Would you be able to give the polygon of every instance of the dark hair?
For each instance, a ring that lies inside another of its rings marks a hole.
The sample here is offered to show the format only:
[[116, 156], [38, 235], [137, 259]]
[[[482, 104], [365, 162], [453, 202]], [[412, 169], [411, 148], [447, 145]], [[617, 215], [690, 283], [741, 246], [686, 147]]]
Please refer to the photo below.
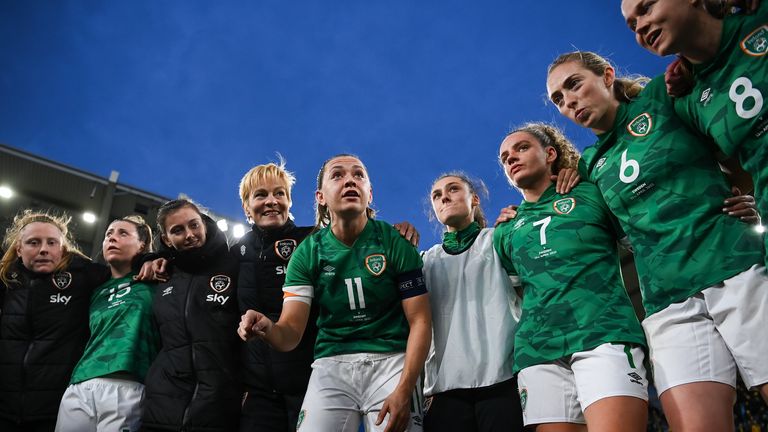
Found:
[[166, 229], [165, 224], [169, 215], [185, 207], [190, 208], [200, 215], [203, 214], [198, 206], [193, 202], [191, 200], [182, 198], [169, 201], [165, 203], [158, 209], [157, 218], [157, 225], [160, 233], [165, 233]]
[[[547, 72], [548, 77], [555, 68], [563, 64], [571, 62], [576, 62], [593, 73], [598, 76], [602, 76], [607, 68], [612, 66], [610, 62], [605, 58], [593, 52], [587, 51], [575, 51], [559, 55], [549, 66]], [[628, 102], [637, 97], [644, 87], [651, 80], [647, 77], [638, 75], [621, 77], [617, 75], [613, 84], [613, 92], [616, 99], [621, 102]]]
[[552, 165], [552, 174], [557, 175], [562, 169], [569, 168], [576, 169], [580, 158], [580, 154], [574, 145], [568, 140], [560, 129], [552, 125], [541, 122], [529, 122], [512, 130], [506, 135], [508, 136], [517, 132], [525, 132], [535, 137], [536, 139], [544, 148], [551, 147], [555, 149], [557, 153], [557, 157]]
[[144, 248], [141, 252], [145, 253], [153, 251], [152, 236], [152, 229], [140, 215], [130, 215], [119, 218], [113, 220], [110, 224], [118, 221], [127, 222], [133, 225], [136, 229], [139, 241], [144, 242]]
[[[486, 186], [482, 180], [470, 177], [469, 175], [462, 171], [450, 171], [439, 175], [432, 183], [432, 187], [439, 181], [448, 177], [453, 177], [457, 178], [468, 187], [469, 192], [473, 195], [479, 198], [487, 198], [489, 194]], [[475, 207], [473, 221], [478, 223], [481, 228], [487, 227], [487, 220], [480, 204]], [[430, 205], [430, 211], [428, 212], [428, 216], [431, 221], [437, 220], [431, 205], [431, 199], [429, 199]], [[431, 197], [431, 190], [429, 195]]]
[[[315, 224], [316, 228], [320, 228], [328, 226], [331, 222], [330, 214], [326, 206], [316, 202], [315, 219]], [[342, 157], [350, 157], [358, 159], [362, 163], [362, 162], [358, 156], [351, 154], [341, 153], [343, 154], [338, 154], [326, 160], [321, 167], [318, 173], [317, 180], [317, 190], [320, 191], [323, 185], [323, 179], [327, 165], [334, 159]], [[370, 206], [366, 208], [366, 216], [370, 219], [375, 218], [376, 211]], [[363, 163], [363, 167], [367, 175], [367, 169]]]

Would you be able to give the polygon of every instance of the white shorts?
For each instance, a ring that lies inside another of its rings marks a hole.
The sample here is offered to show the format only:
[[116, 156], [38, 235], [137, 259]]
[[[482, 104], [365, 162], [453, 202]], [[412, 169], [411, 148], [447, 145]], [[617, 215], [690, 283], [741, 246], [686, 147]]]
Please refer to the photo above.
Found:
[[768, 382], [768, 297], [768, 277], [762, 265], [757, 265], [719, 284], [706, 289], [680, 303], [675, 303], [645, 319], [642, 323], [649, 344], [655, 384], [660, 394], [672, 387], [688, 383], [708, 381], [719, 382], [735, 387], [737, 367], [745, 384], [751, 388]]
[[[380, 412], [384, 401], [394, 390], [399, 382], [403, 367], [405, 355], [401, 353], [357, 353], [333, 356], [317, 359], [312, 365], [312, 371], [297, 425], [296, 431], [357, 432], [362, 421], [366, 431], [383, 431], [388, 422], [388, 417], [378, 426], [374, 425]], [[422, 432], [422, 412], [423, 400], [419, 383], [412, 397], [409, 432]]]
[[127, 431], [131, 432], [138, 431], [141, 424], [141, 410], [144, 397], [144, 385], [134, 381], [111, 378], [95, 378], [79, 383], [69, 385], [64, 394], [59, 408], [55, 432], [61, 432], [116, 431], [123, 432]]
[[646, 370], [643, 364], [645, 356], [642, 348], [630, 345], [605, 343], [591, 350], [579, 352], [555, 361], [525, 368], [518, 373], [518, 384], [525, 425], [560, 422], [585, 424], [584, 411], [593, 403], [604, 398], [618, 396], [629, 396], [648, 401]]

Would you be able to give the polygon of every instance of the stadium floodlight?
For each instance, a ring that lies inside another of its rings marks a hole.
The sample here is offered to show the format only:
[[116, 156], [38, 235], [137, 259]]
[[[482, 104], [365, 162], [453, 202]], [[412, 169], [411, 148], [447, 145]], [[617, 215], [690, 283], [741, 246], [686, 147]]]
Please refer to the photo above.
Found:
[[229, 227], [228, 228], [228, 224], [227, 220], [223, 219], [221, 219], [217, 221], [217, 225], [219, 229], [223, 232], [227, 232]]
[[3, 185], [4, 186], [0, 186], [0, 198], [6, 199], [10, 199], [14, 196], [14, 192], [10, 187]]
[[767, 228], [763, 225], [760, 224], [756, 225], [754, 229], [759, 233], [765, 233], [766, 229]]
[[244, 225], [240, 224], [236, 224], [233, 228], [233, 236], [237, 239], [241, 238], [245, 233], [245, 229]]
[[87, 211], [83, 213], [82, 218], [86, 223], [93, 224], [96, 220], [96, 215], [89, 211]]

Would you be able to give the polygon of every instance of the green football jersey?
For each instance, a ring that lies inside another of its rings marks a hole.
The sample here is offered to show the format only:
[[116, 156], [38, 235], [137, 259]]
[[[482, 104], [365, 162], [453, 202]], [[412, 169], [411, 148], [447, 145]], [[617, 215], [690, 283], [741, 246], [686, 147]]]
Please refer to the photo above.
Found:
[[604, 343], [629, 343], [645, 345], [644, 335], [621, 279], [615, 222], [595, 185], [581, 182], [568, 194], [556, 194], [554, 184], [548, 188], [537, 202], [523, 202], [518, 209], [516, 218], [497, 227], [494, 233], [494, 246], [507, 272], [519, 276], [523, 292], [522, 314], [515, 336], [514, 370], [518, 371], [529, 366], [555, 360], [573, 353], [592, 349]]
[[133, 281], [133, 273], [124, 277], [110, 280], [95, 290], [91, 298], [90, 317], [90, 327], [91, 335], [82, 357], [76, 366], [71, 379], [71, 383], [76, 383], [118, 372], [122, 372], [130, 374], [142, 383], [150, 366], [157, 353], [160, 345], [160, 338], [153, 319], [152, 308], [153, 287], [144, 283]]
[[587, 178], [598, 186], [609, 208], [617, 218], [632, 244], [646, 313], [650, 315], [735, 275], [762, 261], [762, 238], [749, 225], [722, 212], [724, 199], [731, 195], [729, 186], [704, 138], [687, 128], [675, 114], [672, 100], [667, 95], [662, 75], [651, 81], [634, 102], [620, 104], [612, 131], [599, 136], [598, 143], [584, 150], [583, 159]]
[[755, 186], [754, 194], [762, 216], [768, 215], [768, 4], [762, 1], [758, 10], [754, 15], [735, 15], [725, 17], [720, 45], [716, 56], [706, 63], [693, 66], [695, 85], [691, 93], [675, 101], [675, 109], [682, 120], [692, 128], [700, 131], [713, 138], [721, 150], [728, 155], [738, 157], [743, 167], [752, 175]]
[[319, 312], [317, 323], [319, 331], [315, 347], [315, 358], [319, 358], [348, 353], [369, 352], [405, 352], [409, 326], [402, 309], [401, 299], [426, 293], [422, 272], [422, 261], [416, 249], [409, 243], [390, 225], [381, 221], [369, 220], [353, 246], [348, 246], [339, 241], [328, 227], [309, 236], [298, 246], [289, 262], [284, 288], [287, 294], [309, 295], [318, 304]]

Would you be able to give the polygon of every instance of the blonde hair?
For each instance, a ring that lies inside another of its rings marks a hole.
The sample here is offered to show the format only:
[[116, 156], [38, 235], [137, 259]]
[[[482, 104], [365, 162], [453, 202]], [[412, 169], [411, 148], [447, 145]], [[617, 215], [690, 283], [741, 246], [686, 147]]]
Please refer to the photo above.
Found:
[[580, 154], [574, 145], [567, 138], [560, 129], [555, 126], [541, 122], [529, 122], [509, 132], [507, 136], [519, 132], [526, 132], [533, 136], [544, 148], [551, 147], [555, 149], [557, 153], [557, 157], [552, 165], [552, 174], [557, 175], [561, 170], [566, 168], [577, 169], [580, 156]]
[[[574, 51], [559, 55], [549, 66], [547, 72], [548, 77], [552, 73], [555, 68], [563, 64], [571, 62], [576, 62], [593, 73], [598, 76], [602, 76], [608, 67], [615, 69], [607, 59], [593, 52], [587, 51]], [[619, 76], [617, 75], [613, 84], [613, 91], [615, 99], [621, 102], [628, 102], [636, 98], [650, 80], [649, 78], [641, 75]]]
[[[331, 221], [330, 213], [326, 205], [322, 205], [318, 202], [316, 202], [315, 217], [315, 228], [322, 228], [330, 225]], [[351, 154], [338, 154], [326, 160], [321, 167], [318, 173], [317, 180], [317, 190], [320, 191], [323, 185], [323, 179], [327, 165], [333, 160], [340, 157], [350, 157], [358, 159], [363, 167], [367, 176], [367, 169], [358, 156]], [[366, 216], [370, 219], [374, 219], [376, 213], [374, 209], [370, 207], [366, 207]]]
[[258, 187], [272, 180], [282, 183], [286, 189], [286, 196], [291, 202], [291, 190], [296, 180], [294, 174], [289, 171], [285, 168], [285, 161], [281, 156], [278, 163], [271, 162], [266, 164], [258, 165], [250, 169], [242, 178], [239, 185], [239, 193], [243, 209], [246, 210], [246, 216], [249, 217], [246, 207], [248, 198]]
[[3, 242], [3, 246], [5, 252], [0, 260], [0, 278], [6, 285], [10, 284], [9, 273], [12, 265], [18, 260], [19, 256], [17, 252], [22, 231], [30, 224], [35, 222], [46, 223], [53, 225], [61, 232], [62, 258], [55, 268], [53, 273], [66, 269], [69, 265], [74, 254], [86, 259], [90, 259], [80, 251], [71, 235], [67, 227], [72, 218], [65, 214], [57, 215], [42, 211], [35, 211], [28, 209], [16, 215], [11, 226], [7, 228]]

